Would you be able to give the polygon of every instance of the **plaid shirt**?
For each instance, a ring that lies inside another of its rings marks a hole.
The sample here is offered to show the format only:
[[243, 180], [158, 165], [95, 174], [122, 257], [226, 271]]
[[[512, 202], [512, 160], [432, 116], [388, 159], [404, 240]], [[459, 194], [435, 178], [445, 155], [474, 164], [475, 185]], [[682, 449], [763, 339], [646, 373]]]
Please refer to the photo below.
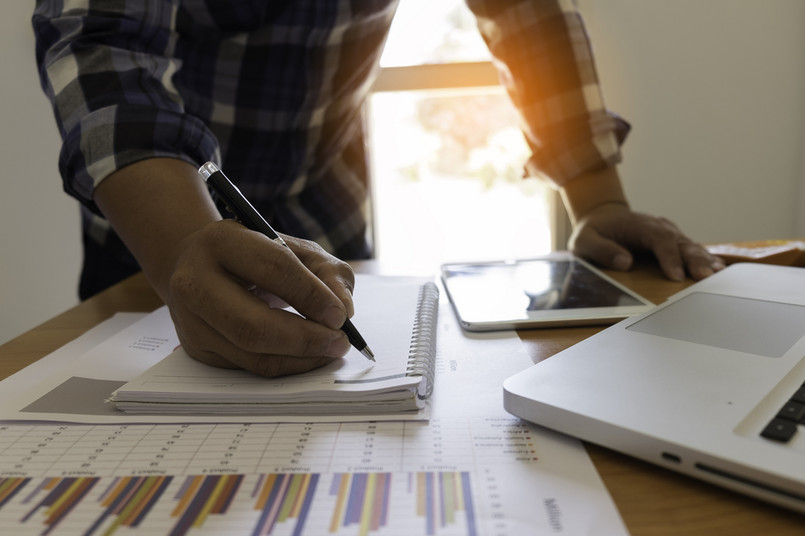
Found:
[[[370, 253], [366, 238], [366, 203], [367, 179], [361, 109], [378, 69], [378, 62], [397, 0], [116, 0], [37, 0], [33, 21], [42, 86], [52, 103], [64, 144], [58, 162], [66, 191], [81, 201], [84, 237], [136, 267], [136, 263], [93, 204], [93, 189], [111, 172], [150, 157], [176, 157], [197, 166], [207, 160], [216, 160], [266, 218], [284, 232], [317, 241], [329, 251], [344, 259], [365, 258]], [[571, 0], [467, 0], [500, 70], [501, 78], [524, 120], [523, 129], [534, 154], [526, 168], [560, 184], [584, 171], [619, 161], [619, 145], [629, 127], [605, 110], [585, 30]]]

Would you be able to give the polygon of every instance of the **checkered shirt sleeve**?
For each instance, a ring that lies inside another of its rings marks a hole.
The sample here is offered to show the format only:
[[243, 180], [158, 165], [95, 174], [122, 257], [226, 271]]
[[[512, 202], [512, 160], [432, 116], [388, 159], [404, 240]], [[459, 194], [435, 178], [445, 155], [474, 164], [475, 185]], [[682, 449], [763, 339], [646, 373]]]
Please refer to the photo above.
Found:
[[477, 18], [479, 28], [493, 56], [502, 81], [521, 116], [525, 135], [533, 155], [526, 165], [527, 174], [545, 177], [557, 187], [583, 173], [617, 163], [621, 160], [620, 147], [629, 130], [629, 125], [605, 107], [589, 40], [581, 18], [573, 0], [466, 0]]

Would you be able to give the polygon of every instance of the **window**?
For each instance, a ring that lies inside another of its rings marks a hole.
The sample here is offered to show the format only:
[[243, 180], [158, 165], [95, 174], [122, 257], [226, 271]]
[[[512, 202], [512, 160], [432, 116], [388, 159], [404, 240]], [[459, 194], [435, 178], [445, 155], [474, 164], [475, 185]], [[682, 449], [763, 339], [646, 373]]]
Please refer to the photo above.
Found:
[[385, 267], [429, 271], [437, 264], [450, 261], [495, 260], [544, 254], [552, 249], [551, 218], [554, 192], [539, 180], [521, 178], [529, 150], [519, 128], [517, 114], [499, 82], [487, 49], [476, 28], [474, 17], [461, 0], [406, 0], [400, 3], [381, 62], [382, 70], [368, 104], [368, 126], [373, 184], [373, 230], [377, 258]]

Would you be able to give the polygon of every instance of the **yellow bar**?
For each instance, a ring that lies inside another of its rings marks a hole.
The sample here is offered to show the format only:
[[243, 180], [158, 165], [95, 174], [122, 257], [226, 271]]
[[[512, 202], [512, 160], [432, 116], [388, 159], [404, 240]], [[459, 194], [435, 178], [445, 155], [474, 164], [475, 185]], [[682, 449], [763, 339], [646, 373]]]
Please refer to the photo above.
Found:
[[291, 482], [284, 499], [277, 518], [278, 521], [285, 521], [290, 516], [295, 499], [297, 496], [301, 483], [300, 475], [295, 474], [291, 476]]
[[58, 500], [49, 507], [46, 511], [49, 514], [58, 510], [66, 501], [70, 500], [72, 495], [76, 490], [80, 488], [81, 484], [85, 479], [83, 478], [78, 478], [58, 499]]
[[294, 518], [298, 518], [306, 495], [308, 491], [311, 479], [311, 474], [307, 473], [302, 475], [301, 484], [300, 488], [296, 497], [291, 511], [290, 516]]
[[212, 507], [217, 501], [218, 496], [222, 493], [222, 491], [226, 486], [228, 476], [223, 476], [218, 481], [212, 493], [205, 503], [199, 514], [193, 522], [193, 527], [201, 527], [208, 516]]
[[19, 484], [22, 480], [22, 478], [8, 478], [0, 487], [0, 501], [4, 500], [8, 494], [14, 491], [13, 490], [17, 488]]
[[109, 528], [104, 532], [105, 536], [111, 535], [121, 525], [130, 525], [131, 512], [136, 510], [145, 496], [147, 496], [150, 489], [154, 486], [153, 477], [148, 477], [137, 491], [134, 496], [128, 500]]
[[79, 495], [92, 486], [91, 482], [94, 478], [78, 478], [74, 483], [62, 496], [59, 501], [55, 504], [47, 511], [49, 516], [45, 524], [51, 525], [57, 519], [67, 510], [69, 510], [71, 504], [76, 499], [75, 495]]
[[336, 503], [331, 523], [329, 532], [333, 533], [338, 532], [341, 520], [343, 519], [343, 512], [351, 478], [351, 474], [341, 474]]
[[367, 536], [371, 527], [372, 514], [373, 512], [374, 498], [376, 491], [376, 473], [369, 473], [368, 475], [362, 508], [360, 528], [359, 532], [360, 536]]
[[463, 475], [460, 473], [455, 473], [454, 482], [456, 494], [456, 509], [462, 511], [466, 511], [463, 483], [462, 481]]
[[125, 518], [122, 523], [127, 526], [132, 526], [132, 523], [148, 504], [158, 490], [165, 477], [157, 476], [152, 476], [147, 478], [143, 486], [138, 494], [129, 504], [133, 504], [133, 508], [127, 508], [128, 515], [121, 511], [120, 518]]
[[442, 499], [441, 497], [442, 508], [444, 515], [444, 523], [451, 524], [455, 522], [455, 504], [454, 473], [445, 472], [441, 474]]

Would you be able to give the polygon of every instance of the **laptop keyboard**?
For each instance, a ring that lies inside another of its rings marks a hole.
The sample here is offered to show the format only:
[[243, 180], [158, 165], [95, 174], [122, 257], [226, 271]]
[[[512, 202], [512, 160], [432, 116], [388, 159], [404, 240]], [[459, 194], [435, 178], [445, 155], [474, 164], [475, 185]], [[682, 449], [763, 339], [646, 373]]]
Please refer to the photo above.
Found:
[[765, 438], [781, 442], [787, 442], [793, 437], [797, 430], [798, 424], [805, 424], [805, 385], [804, 383], [784, 405], [777, 414], [764, 429], [760, 435]]

